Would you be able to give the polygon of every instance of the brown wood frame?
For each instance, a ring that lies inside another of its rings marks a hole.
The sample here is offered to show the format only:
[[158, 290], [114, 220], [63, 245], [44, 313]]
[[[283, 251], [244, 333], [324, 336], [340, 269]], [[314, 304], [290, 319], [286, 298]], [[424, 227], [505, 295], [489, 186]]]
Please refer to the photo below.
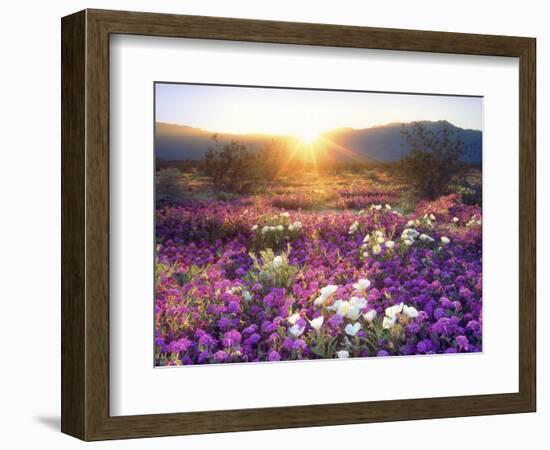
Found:
[[[536, 260], [535, 256], [536, 232], [536, 124], [535, 109], [536, 39], [530, 38], [343, 26], [98, 10], [87, 10], [62, 18], [62, 390], [62, 431], [84, 440], [94, 440], [301, 427], [524, 412], [536, 411]], [[519, 393], [367, 402], [238, 410], [113, 417], [109, 415], [109, 84], [109, 35], [127, 34], [360, 48], [519, 57], [520, 99], [518, 107], [520, 122], [519, 144], [520, 172], [519, 233], [520, 247], [519, 276]]]

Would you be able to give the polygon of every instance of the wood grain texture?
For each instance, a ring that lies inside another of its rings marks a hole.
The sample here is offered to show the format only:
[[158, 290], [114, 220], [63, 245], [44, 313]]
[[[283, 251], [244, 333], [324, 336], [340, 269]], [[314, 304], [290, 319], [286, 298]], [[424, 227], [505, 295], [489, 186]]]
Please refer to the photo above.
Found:
[[62, 276], [61, 280], [62, 294], [61, 312], [62, 316], [61, 343], [62, 360], [61, 381], [62, 385], [61, 426], [62, 431], [79, 437], [83, 436], [85, 428], [83, 412], [85, 408], [85, 316], [84, 312], [85, 296], [85, 247], [84, 243], [85, 229], [85, 210], [84, 206], [85, 186], [84, 166], [85, 146], [85, 13], [81, 12], [62, 19], [62, 47], [61, 51], [62, 65], [62, 123], [61, 136], [62, 150], [61, 171], [62, 177], [61, 184], [62, 202], [61, 206], [62, 254]]
[[520, 152], [519, 177], [520, 182], [519, 193], [519, 344], [520, 392], [531, 406], [532, 410], [536, 410], [536, 42], [533, 38], [526, 47], [520, 58], [520, 68], [519, 143]]
[[[62, 351], [62, 431], [85, 440], [110, 439], [298, 427], [523, 412], [534, 411], [536, 403], [535, 262], [536, 231], [535, 226], [535, 39], [528, 38], [294, 23], [113, 11], [87, 10], [62, 19], [62, 26]], [[519, 392], [507, 394], [387, 401], [207, 412], [111, 417], [108, 412], [109, 398], [109, 35], [114, 33], [291, 44], [519, 57], [520, 65], [520, 266], [520, 320]]]

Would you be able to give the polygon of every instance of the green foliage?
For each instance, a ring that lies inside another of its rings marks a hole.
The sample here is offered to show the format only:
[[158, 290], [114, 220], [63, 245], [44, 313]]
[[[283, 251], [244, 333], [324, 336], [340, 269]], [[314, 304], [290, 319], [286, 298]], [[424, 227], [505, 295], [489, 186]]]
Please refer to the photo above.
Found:
[[205, 272], [205, 269], [197, 266], [193, 265], [187, 271], [174, 273], [173, 276], [176, 280], [180, 286], [182, 286], [190, 282], [194, 279], [198, 278], [201, 274]]
[[162, 263], [157, 260], [155, 267], [155, 280], [158, 280], [161, 275], [164, 276], [171, 276], [175, 269], [175, 266], [166, 263]]
[[460, 195], [462, 203], [469, 205], [475, 205], [482, 206], [482, 188], [481, 183], [474, 184], [465, 179], [463, 179], [451, 185], [450, 189], [452, 192]]
[[400, 161], [400, 173], [414, 190], [416, 194], [423, 198], [433, 199], [448, 192], [449, 186], [453, 179], [464, 174], [466, 168], [464, 163], [460, 161], [460, 157], [465, 153], [464, 143], [456, 137], [455, 132], [447, 127], [437, 132], [428, 129], [420, 122], [413, 122], [410, 130], [402, 130], [402, 137], [412, 150]]
[[313, 346], [311, 346], [312, 352], [321, 358], [325, 359], [330, 358], [334, 358], [336, 352], [338, 341], [338, 336], [324, 335], [317, 335], [314, 342]]
[[288, 248], [287, 252], [276, 256], [272, 249], [262, 250], [259, 254], [259, 259], [254, 253], [250, 253], [253, 263], [253, 269], [249, 272], [248, 276], [252, 282], [257, 282], [261, 284], [264, 290], [274, 287], [281, 288], [288, 288], [292, 286], [295, 276], [298, 271], [297, 268], [289, 264], [288, 257], [291, 248]]
[[253, 228], [254, 235], [253, 242], [253, 248], [260, 249], [270, 249], [277, 250], [282, 248], [290, 242], [295, 240], [300, 234], [302, 229], [302, 223], [297, 221], [292, 224], [288, 213], [284, 212], [283, 213], [266, 215], [261, 217]]

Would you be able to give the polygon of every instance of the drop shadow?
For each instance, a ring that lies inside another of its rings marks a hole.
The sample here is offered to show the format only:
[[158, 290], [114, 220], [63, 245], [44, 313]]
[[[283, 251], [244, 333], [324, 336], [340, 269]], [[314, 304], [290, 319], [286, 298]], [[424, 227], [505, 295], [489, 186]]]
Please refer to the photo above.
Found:
[[51, 429], [52, 430], [56, 431], [60, 431], [61, 427], [61, 421], [60, 416], [37, 416], [33, 419], [46, 427]]

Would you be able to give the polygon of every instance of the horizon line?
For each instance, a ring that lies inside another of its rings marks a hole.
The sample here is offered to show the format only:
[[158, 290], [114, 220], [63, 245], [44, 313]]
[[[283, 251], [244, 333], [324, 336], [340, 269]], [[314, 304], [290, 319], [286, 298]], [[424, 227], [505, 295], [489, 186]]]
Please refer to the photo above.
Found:
[[[428, 123], [446, 122], [456, 128], [466, 131], [477, 131], [482, 132], [482, 129], [468, 128], [460, 127], [445, 119], [433, 120], [423, 119], [421, 120], [414, 120], [406, 122], [404, 121], [394, 121], [358, 128], [343, 125], [325, 129], [320, 134], [326, 133], [332, 131], [344, 129], [359, 131], [376, 128], [381, 128], [396, 124], [401, 124], [405, 125], [415, 123], [430, 122]], [[185, 127], [210, 133], [234, 135], [258, 135], [279, 136], [284, 137], [289, 136], [293, 136], [296, 134], [291, 132], [285, 133], [258, 131], [231, 131], [213, 130], [175, 122], [156, 121], [155, 119], [154, 124], [161, 124]]]

